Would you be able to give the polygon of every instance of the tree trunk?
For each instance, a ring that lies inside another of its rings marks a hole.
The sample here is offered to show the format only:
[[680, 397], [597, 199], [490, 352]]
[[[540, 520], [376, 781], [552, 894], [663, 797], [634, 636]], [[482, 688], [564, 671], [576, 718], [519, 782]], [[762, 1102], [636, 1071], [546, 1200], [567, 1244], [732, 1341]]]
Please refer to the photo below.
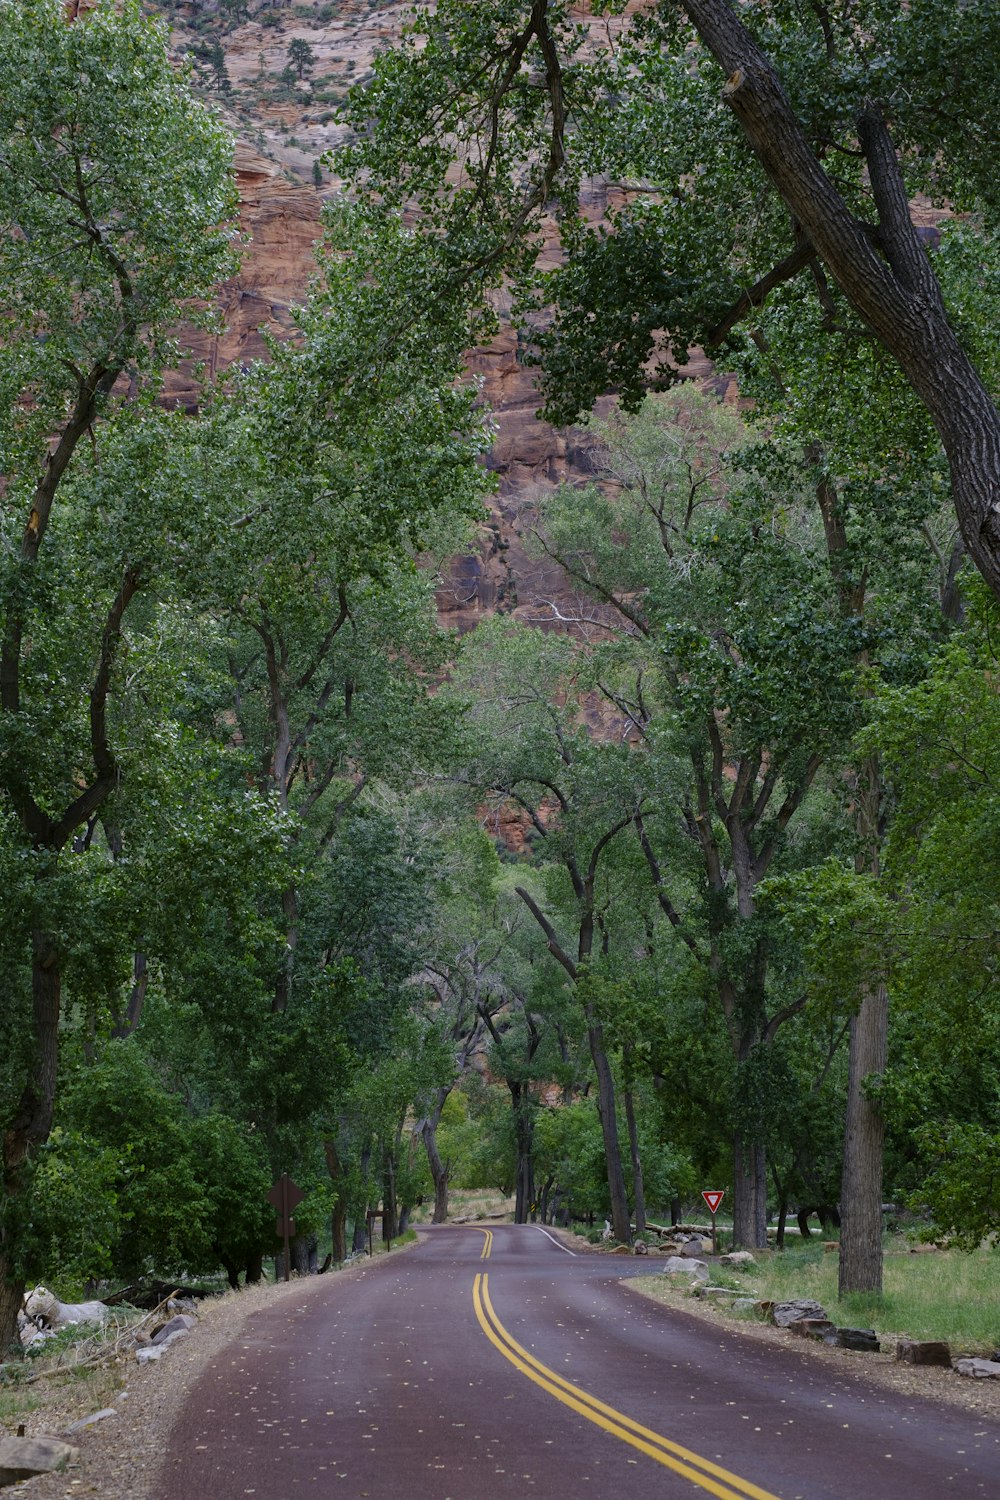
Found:
[[334, 1205], [331, 1217], [332, 1251], [333, 1259], [338, 1264], [346, 1260], [346, 1240], [347, 1206], [346, 1198], [340, 1197]]
[[[50, 934], [37, 930], [32, 933], [32, 1009], [34, 1052], [30, 1072], [14, 1115], [3, 1136], [3, 1196], [9, 1205], [26, 1191], [25, 1169], [30, 1153], [48, 1138], [52, 1123], [57, 1077], [58, 1035], [61, 1001], [61, 976], [58, 951]], [[0, 1231], [0, 1347], [20, 1348], [17, 1320], [25, 1283], [12, 1275], [12, 1246], [7, 1229]]]
[[598, 1110], [602, 1130], [610, 1199], [612, 1230], [615, 1237], [622, 1244], [630, 1245], [632, 1241], [629, 1209], [616, 1116], [614, 1081], [604, 1047], [602, 1025], [594, 1023], [592, 1016], [588, 1016], [588, 1040], [597, 1078]]
[[885, 1121], [880, 1099], [869, 1094], [866, 1086], [881, 1079], [887, 1063], [888, 999], [885, 986], [880, 984], [864, 994], [858, 1014], [850, 1022], [849, 1078], [842, 1181], [839, 1296], [854, 1292], [882, 1293], [882, 1219], [881, 1215]]
[[18, 1314], [22, 1306], [26, 1284], [23, 1278], [13, 1277], [11, 1263], [5, 1251], [0, 1250], [0, 1363], [7, 1359], [22, 1357], [22, 1353], [17, 1320]]
[[396, 1162], [392, 1150], [386, 1152], [384, 1160], [382, 1237], [385, 1242], [398, 1238], [398, 1217], [396, 1183]]
[[347, 1178], [336, 1140], [328, 1137], [324, 1142], [324, 1152], [330, 1178], [333, 1184], [336, 1196], [331, 1218], [332, 1246], [333, 1259], [340, 1263], [346, 1258], [346, 1225], [348, 1206]]
[[509, 1082], [514, 1117], [517, 1160], [515, 1187], [515, 1223], [522, 1224], [528, 1222], [535, 1202], [533, 1148], [535, 1121], [533, 1103], [527, 1086], [521, 1083]]
[[245, 1285], [259, 1284], [263, 1279], [263, 1253], [258, 1251], [253, 1254], [248, 1260], [245, 1269]]
[[[878, 982], [865, 987], [858, 1012], [850, 1021], [848, 1082], [841, 1192], [842, 1215], [838, 1294], [869, 1291], [881, 1295], [883, 1266], [881, 1209], [885, 1126], [880, 1098], [870, 1093], [870, 1085], [880, 1083], [886, 1067], [888, 1051], [888, 996], [885, 984]], [[880, 857], [882, 785], [878, 759], [872, 755], [863, 762], [857, 781], [858, 872], [880, 875]]]
[[761, 1142], [746, 1141], [737, 1133], [734, 1139], [734, 1219], [733, 1248], [762, 1249], [767, 1248], [767, 1192], [765, 1147]]
[[644, 1234], [646, 1227], [644, 1185], [632, 1090], [629, 1085], [623, 1089], [624, 1102], [629, 1139], [633, 1181], [635, 1230], [637, 1235]]
[[436, 1224], [446, 1223], [448, 1218], [448, 1190], [450, 1171], [450, 1163], [443, 1163], [437, 1147], [436, 1131], [440, 1113], [436, 1113], [422, 1121], [421, 1136], [426, 1150], [428, 1162], [434, 1186], [434, 1208], [432, 1222]]

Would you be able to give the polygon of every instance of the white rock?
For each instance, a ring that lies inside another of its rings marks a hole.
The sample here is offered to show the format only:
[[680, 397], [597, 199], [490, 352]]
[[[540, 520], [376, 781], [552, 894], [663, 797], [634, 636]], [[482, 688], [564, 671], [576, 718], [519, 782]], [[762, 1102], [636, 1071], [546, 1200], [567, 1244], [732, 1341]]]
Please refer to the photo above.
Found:
[[66, 1429], [66, 1434], [71, 1434], [88, 1427], [117, 1414], [116, 1408], [105, 1408], [75, 1422]]
[[724, 1266], [739, 1267], [757, 1266], [757, 1261], [751, 1252], [741, 1250], [727, 1253], [720, 1257], [720, 1264]]
[[705, 1281], [709, 1279], [709, 1270], [707, 1265], [704, 1261], [676, 1256], [669, 1256], [663, 1263], [663, 1273], [668, 1276], [676, 1276], [680, 1275]]

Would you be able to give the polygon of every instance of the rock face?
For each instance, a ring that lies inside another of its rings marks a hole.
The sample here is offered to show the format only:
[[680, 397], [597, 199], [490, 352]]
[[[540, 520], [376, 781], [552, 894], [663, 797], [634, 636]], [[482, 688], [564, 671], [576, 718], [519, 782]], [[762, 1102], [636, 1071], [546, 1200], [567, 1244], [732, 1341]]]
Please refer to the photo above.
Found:
[[51, 1437], [41, 1436], [31, 1438], [17, 1437], [0, 1440], [0, 1486], [6, 1486], [37, 1475], [59, 1471], [76, 1458], [79, 1450], [69, 1444]]

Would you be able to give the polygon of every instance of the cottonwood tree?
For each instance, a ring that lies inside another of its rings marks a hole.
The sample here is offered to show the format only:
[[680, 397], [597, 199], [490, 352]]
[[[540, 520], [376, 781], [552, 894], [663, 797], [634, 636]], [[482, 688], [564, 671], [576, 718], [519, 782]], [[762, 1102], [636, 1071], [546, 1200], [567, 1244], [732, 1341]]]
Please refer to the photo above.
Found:
[[475, 756], [468, 773], [473, 786], [522, 812], [547, 872], [542, 890], [526, 879], [514, 888], [540, 929], [548, 951], [565, 972], [582, 1008], [596, 1080], [614, 1234], [623, 1243], [631, 1243], [630, 1216], [618, 1129], [615, 1083], [601, 1019], [581, 980], [600, 953], [604, 863], [610, 845], [628, 831], [645, 800], [641, 766], [627, 745], [603, 744], [592, 736], [576, 694], [573, 644], [568, 638], [542, 634], [528, 627], [499, 622], [480, 626], [464, 652], [461, 685], [477, 698], [472, 711]]
[[[780, 0], [749, 6], [714, 0], [644, 6], [615, 22], [585, 25], [563, 0], [501, 0], [475, 7], [445, 0], [378, 62], [374, 83], [353, 95], [348, 112], [363, 138], [344, 161], [362, 189], [409, 202], [442, 250], [436, 298], [459, 286], [494, 284], [507, 270], [539, 286], [534, 262], [545, 211], [555, 207], [566, 261], [536, 291], [539, 305], [556, 305], [555, 324], [539, 332], [548, 414], [565, 422], [611, 386], [636, 399], [652, 380], [670, 381], [692, 344], [718, 350], [777, 286], [803, 288], [796, 315], [816, 320], [834, 338], [874, 335], [930, 413], [948, 459], [953, 500], [968, 553], [995, 591], [1000, 590], [1000, 413], [972, 358], [963, 306], [948, 303], [909, 201], [918, 193], [978, 216], [984, 249], [996, 228], [997, 196], [988, 122], [993, 112], [992, 59], [1000, 42], [1000, 17], [992, 0], [834, 1], [803, 8]], [[577, 207], [587, 178], [612, 196], [607, 220], [595, 223]]]
[[713, 990], [725, 1021], [734, 1058], [734, 1234], [739, 1244], [766, 1244], [767, 1196], [766, 1150], [767, 1074], [775, 1036], [805, 1005], [805, 995], [786, 992], [772, 968], [774, 936], [759, 909], [759, 885], [784, 861], [824, 762], [844, 747], [854, 716], [846, 673], [856, 649], [856, 621], [839, 619], [821, 544], [794, 492], [779, 502], [766, 485], [739, 484], [730, 461], [747, 439], [738, 418], [693, 391], [651, 400], [639, 418], [617, 422], [610, 436], [607, 470], [614, 487], [560, 492], [542, 511], [536, 542], [580, 590], [603, 607], [608, 647], [593, 651], [592, 681], [648, 766], [648, 793], [631, 818], [661, 913]]
[[[23, 942], [31, 952], [30, 1006], [24, 1029], [30, 1044], [18, 1100], [3, 1121], [4, 1187], [9, 1202], [21, 1191], [26, 1160], [50, 1130], [57, 1078], [61, 956], [66, 937], [52, 924], [49, 896], [73, 861], [72, 840], [100, 810], [128, 770], [117, 745], [120, 654], [129, 614], [173, 543], [167, 518], [157, 515], [154, 449], [136, 441], [126, 485], [92, 510], [90, 532], [75, 535], [71, 490], [84, 468], [97, 486], [103, 428], [132, 428], [147, 410], [140, 395], [172, 355], [168, 334], [188, 299], [205, 296], [233, 266], [231, 234], [224, 226], [235, 205], [228, 136], [214, 118], [195, 103], [167, 57], [164, 28], [143, 18], [137, 3], [101, 6], [68, 25], [61, 0], [6, 0], [0, 8], [0, 463], [3, 474], [3, 559], [0, 580], [0, 776], [8, 822], [32, 871], [30, 902], [19, 914]], [[8, 1230], [0, 1249], [0, 1345], [12, 1342], [20, 1293]], [[147, 539], [137, 547], [116, 533], [121, 514], [144, 518]]]

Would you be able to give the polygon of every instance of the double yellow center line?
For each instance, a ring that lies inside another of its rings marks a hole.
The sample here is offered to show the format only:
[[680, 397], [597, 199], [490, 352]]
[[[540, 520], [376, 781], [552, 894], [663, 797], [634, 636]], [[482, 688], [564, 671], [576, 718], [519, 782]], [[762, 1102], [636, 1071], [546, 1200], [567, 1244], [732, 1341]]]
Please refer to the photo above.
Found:
[[[478, 1273], [474, 1280], [473, 1299], [477, 1320], [489, 1340], [507, 1360], [525, 1376], [556, 1399], [603, 1430], [722, 1500], [779, 1500], [776, 1496], [678, 1444], [646, 1428], [567, 1381], [537, 1360], [507, 1332], [497, 1317], [489, 1297], [487, 1273]], [[493, 1235], [489, 1237], [481, 1258], [487, 1258]]]
[[480, 1258], [483, 1260], [489, 1259], [493, 1243], [493, 1232], [487, 1229], [480, 1229], [480, 1232], [484, 1234], [485, 1238]]

